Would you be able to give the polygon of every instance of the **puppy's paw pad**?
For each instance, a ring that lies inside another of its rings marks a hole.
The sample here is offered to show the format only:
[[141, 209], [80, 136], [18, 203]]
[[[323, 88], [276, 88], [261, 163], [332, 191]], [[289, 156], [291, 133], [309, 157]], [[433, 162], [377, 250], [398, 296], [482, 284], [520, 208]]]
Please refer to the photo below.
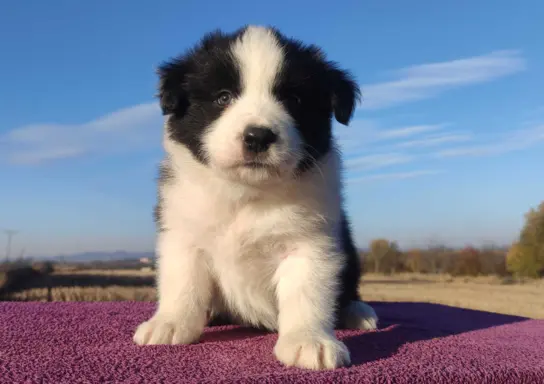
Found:
[[134, 333], [133, 340], [136, 344], [141, 345], [179, 344], [189, 344], [199, 339], [201, 333], [200, 330], [192, 329], [184, 326], [182, 319], [175, 319], [159, 315], [155, 315], [149, 320], [140, 324]]
[[287, 366], [295, 366], [301, 368], [317, 370], [326, 369], [333, 369], [351, 364], [349, 350], [343, 343], [332, 336], [327, 335], [299, 337], [295, 335], [287, 335], [279, 338], [274, 349], [274, 354], [278, 360]]

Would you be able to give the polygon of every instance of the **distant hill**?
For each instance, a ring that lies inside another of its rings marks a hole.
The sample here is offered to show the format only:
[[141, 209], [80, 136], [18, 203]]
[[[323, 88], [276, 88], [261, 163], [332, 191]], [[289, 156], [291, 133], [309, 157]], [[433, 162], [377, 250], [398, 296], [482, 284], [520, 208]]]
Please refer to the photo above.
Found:
[[[38, 256], [26, 258], [28, 260], [37, 260], [35, 261], [43, 260], [71, 262], [95, 262], [93, 261], [101, 262], [116, 261], [137, 260], [141, 258], [148, 258], [153, 259], [155, 255], [153, 251], [130, 252], [130, 251], [119, 250], [110, 252], [106, 251], [93, 251], [70, 254], [67, 254], [55, 256]], [[509, 246], [489, 246], [497, 252], [505, 251], [509, 250]], [[357, 251], [364, 253], [368, 253], [370, 250], [366, 247], [360, 247]], [[458, 249], [463, 247], [452, 247], [448, 249]], [[421, 247], [421, 249], [426, 249], [429, 247]], [[402, 249], [405, 251], [409, 249]]]
[[107, 261], [112, 261], [133, 260], [146, 257], [150, 258], [154, 258], [154, 252], [145, 251], [141, 252], [132, 252], [120, 250], [118, 251], [109, 252], [99, 251], [94, 251], [54, 256], [40, 257], [34, 257], [31, 259], [42, 259], [55, 261], [76, 262]]

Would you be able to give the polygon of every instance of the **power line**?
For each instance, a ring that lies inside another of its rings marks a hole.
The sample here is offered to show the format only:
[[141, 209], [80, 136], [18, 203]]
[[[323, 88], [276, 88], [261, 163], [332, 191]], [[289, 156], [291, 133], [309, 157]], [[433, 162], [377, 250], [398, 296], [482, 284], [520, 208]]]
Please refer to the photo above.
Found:
[[11, 251], [12, 240], [13, 236], [14, 236], [20, 232], [17, 230], [9, 229], [5, 229], [4, 232], [6, 234], [7, 238], [6, 250], [5, 257], [5, 261], [8, 262], [10, 257]]

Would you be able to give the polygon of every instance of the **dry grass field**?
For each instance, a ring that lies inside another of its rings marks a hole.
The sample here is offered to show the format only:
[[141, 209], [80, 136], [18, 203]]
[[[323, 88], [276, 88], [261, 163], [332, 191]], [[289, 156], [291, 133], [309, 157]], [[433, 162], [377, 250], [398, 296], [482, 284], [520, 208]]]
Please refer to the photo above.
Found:
[[422, 302], [441, 304], [464, 308], [514, 315], [518, 315], [533, 318], [544, 319], [544, 280], [528, 280], [515, 282], [510, 279], [492, 276], [486, 277], [453, 277], [442, 275], [399, 274], [391, 276], [369, 274], [364, 276], [361, 286], [361, 293], [364, 299], [370, 301], [389, 301]]
[[[436, 303], [465, 308], [544, 319], [544, 280], [515, 281], [497, 277], [452, 277], [445, 275], [399, 274], [391, 276], [368, 274], [362, 278], [361, 293], [366, 301], [400, 301]], [[145, 301], [152, 301], [156, 299], [156, 293], [153, 284], [153, 272], [133, 270], [79, 270], [65, 269], [56, 271], [47, 277], [47, 284], [36, 284], [32, 287], [13, 292], [3, 298], [5, 300], [58, 301], [122, 301], [126, 300]]]

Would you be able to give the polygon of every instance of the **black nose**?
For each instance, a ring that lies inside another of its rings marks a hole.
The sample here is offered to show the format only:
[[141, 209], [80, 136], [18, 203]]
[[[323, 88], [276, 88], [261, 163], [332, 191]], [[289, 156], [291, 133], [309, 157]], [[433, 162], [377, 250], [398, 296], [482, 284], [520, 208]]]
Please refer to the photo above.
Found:
[[243, 138], [244, 144], [246, 149], [251, 152], [258, 153], [266, 151], [273, 143], [277, 141], [277, 135], [273, 131], [268, 128], [259, 126], [250, 126], [245, 129], [243, 134]]

